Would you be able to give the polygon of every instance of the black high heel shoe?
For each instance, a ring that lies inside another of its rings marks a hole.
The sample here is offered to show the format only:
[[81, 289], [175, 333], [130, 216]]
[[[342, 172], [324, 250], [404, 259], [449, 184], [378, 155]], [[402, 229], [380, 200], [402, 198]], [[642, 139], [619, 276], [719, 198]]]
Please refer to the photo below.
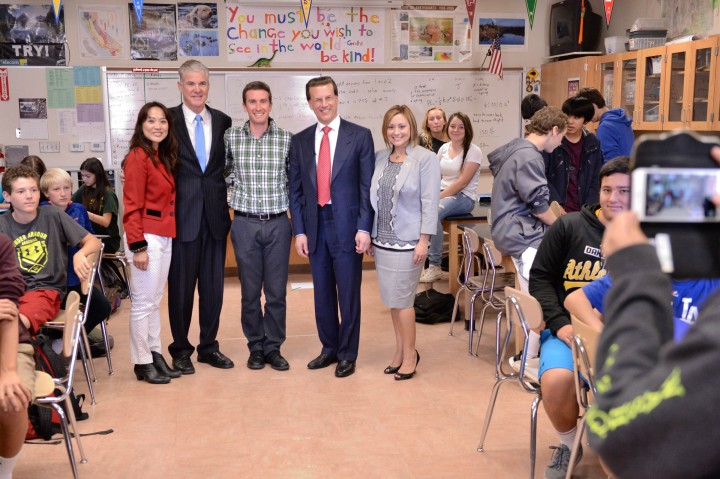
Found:
[[174, 379], [181, 377], [181, 372], [173, 369], [168, 365], [161, 353], [152, 351], [153, 364], [155, 368], [160, 374], [168, 377]]
[[142, 364], [134, 366], [134, 372], [138, 381], [144, 380], [151, 384], [166, 384], [170, 382], [170, 377], [163, 375], [159, 372], [157, 370], [153, 364], [149, 363], [150, 364]]
[[401, 366], [402, 366], [402, 362], [400, 365], [395, 367], [391, 365], [387, 366], [384, 370], [383, 372], [388, 375], [397, 373]]
[[[414, 370], [410, 373], [398, 373], [400, 372], [395, 373], [394, 378], [394, 379], [398, 381], [411, 379], [414, 375], [418, 366], [420, 358], [419, 352], [416, 349], [416, 361], [415, 370]], [[398, 369], [399, 371], [399, 366]]]

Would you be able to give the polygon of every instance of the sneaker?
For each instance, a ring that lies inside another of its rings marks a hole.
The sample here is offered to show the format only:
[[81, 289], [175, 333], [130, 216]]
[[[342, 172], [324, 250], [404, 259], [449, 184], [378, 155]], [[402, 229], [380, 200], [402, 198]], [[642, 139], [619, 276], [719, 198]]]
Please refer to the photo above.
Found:
[[[565, 445], [562, 444], [558, 446], [551, 446], [550, 448], [555, 450], [550, 463], [545, 471], [544, 478], [547, 479], [564, 479], [567, 473], [571, 452], [569, 448]], [[582, 445], [579, 445], [578, 453], [575, 462], [575, 466], [579, 463], [583, 455]]]
[[519, 372], [520, 366], [520, 362], [522, 358], [522, 351], [514, 356], [509, 358], [508, 362], [511, 368], [517, 372]]
[[442, 271], [440, 267], [436, 265], [430, 265], [427, 269], [423, 271], [419, 281], [422, 283], [431, 283], [438, 280], [442, 277]]

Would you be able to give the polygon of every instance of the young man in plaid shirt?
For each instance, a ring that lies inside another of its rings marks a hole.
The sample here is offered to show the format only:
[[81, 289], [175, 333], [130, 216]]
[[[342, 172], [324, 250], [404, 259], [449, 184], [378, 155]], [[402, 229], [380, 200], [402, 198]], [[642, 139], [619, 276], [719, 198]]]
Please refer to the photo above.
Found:
[[[235, 211], [231, 234], [241, 285], [242, 303], [241, 322], [250, 353], [247, 365], [249, 369], [262, 369], [266, 363], [276, 370], [288, 370], [290, 365], [280, 353], [280, 348], [286, 337], [286, 290], [292, 232], [287, 212], [289, 206], [288, 185], [288, 164], [292, 134], [286, 130], [277, 127], [270, 115], [272, 108], [272, 95], [268, 85], [258, 80], [247, 84], [243, 90], [243, 108], [250, 118], [243, 126], [228, 129], [225, 134], [226, 160], [225, 174], [235, 176], [230, 187], [230, 205]], [[263, 312], [260, 300], [264, 288], [265, 307]]]

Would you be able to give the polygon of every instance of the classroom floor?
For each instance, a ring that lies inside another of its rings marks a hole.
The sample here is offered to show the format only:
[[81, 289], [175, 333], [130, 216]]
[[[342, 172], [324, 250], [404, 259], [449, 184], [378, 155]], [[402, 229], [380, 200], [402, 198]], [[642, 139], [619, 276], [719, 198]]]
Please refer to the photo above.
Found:
[[[334, 367], [311, 372], [305, 365], [321, 351], [314, 323], [312, 289], [291, 290], [288, 294], [288, 336], [282, 352], [291, 364], [290, 371], [250, 370], [245, 365], [248, 353], [240, 324], [240, 288], [237, 278], [227, 278], [219, 339], [221, 351], [235, 361], [235, 369], [219, 370], [193, 360], [197, 373], [160, 386], [137, 381], [129, 363], [128, 338], [129, 301], [125, 301], [108, 325], [116, 343], [112, 353], [115, 375], [109, 377], [104, 357], [94, 360], [99, 379], [95, 385], [97, 406], [84, 406], [91, 418], [78, 424], [82, 434], [111, 429], [113, 434], [82, 437], [88, 463], [78, 465], [80, 478], [238, 478], [242, 477], [297, 478], [525, 478], [529, 476], [529, 410], [532, 397], [514, 384], [502, 386], [483, 454], [476, 451], [494, 376], [494, 321], [488, 321], [478, 357], [467, 355], [467, 333], [457, 324], [454, 337], [448, 336], [448, 324], [417, 326], [417, 341], [421, 359], [416, 377], [399, 383], [381, 372], [393, 355], [394, 337], [388, 311], [380, 301], [375, 271], [364, 271], [363, 318], [357, 373], [347, 378], [334, 378]], [[72, 477], [64, 445], [26, 444], [14, 473], [16, 478]], [[557, 439], [541, 406], [539, 417], [536, 477], [541, 477]], [[595, 456], [586, 446], [585, 457], [573, 476], [579, 478], [605, 478]], [[290, 276], [290, 283], [311, 282], [309, 274]], [[171, 341], [167, 322], [163, 326], [163, 348]], [[88, 392], [82, 374], [76, 382], [78, 393]], [[198, 332], [196, 318], [190, 336], [196, 339]]]

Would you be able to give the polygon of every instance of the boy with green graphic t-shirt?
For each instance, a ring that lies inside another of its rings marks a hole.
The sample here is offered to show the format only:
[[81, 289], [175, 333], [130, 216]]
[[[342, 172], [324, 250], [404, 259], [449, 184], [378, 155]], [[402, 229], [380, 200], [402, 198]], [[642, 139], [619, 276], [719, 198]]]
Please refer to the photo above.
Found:
[[27, 285], [27, 291], [20, 299], [19, 309], [20, 319], [33, 335], [37, 334], [39, 328], [57, 314], [66, 291], [68, 257], [67, 256], [67, 245], [76, 245], [80, 248], [73, 258], [74, 270], [81, 280], [86, 279], [91, 267], [86, 257], [100, 249], [100, 240], [94, 237], [61, 210], [53, 206], [39, 206], [40, 191], [38, 185], [38, 178], [34, 171], [24, 165], [18, 165], [7, 170], [2, 180], [3, 195], [6, 202], [11, 203], [11, 212], [0, 216], [0, 231], [10, 237], [13, 243], [22, 275]]

